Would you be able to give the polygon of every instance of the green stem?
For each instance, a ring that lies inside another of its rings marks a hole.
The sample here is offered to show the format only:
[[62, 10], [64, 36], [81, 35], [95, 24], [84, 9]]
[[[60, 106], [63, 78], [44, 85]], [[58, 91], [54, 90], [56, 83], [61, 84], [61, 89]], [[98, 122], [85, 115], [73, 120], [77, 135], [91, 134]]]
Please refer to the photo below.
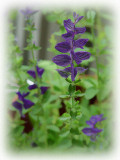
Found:
[[[34, 67], [36, 76], [36, 80], [38, 88], [38, 95], [40, 96], [41, 95], [41, 91], [39, 85], [39, 79], [36, 66], [37, 64], [37, 62], [36, 62], [33, 50], [32, 48], [32, 55], [34, 63]], [[40, 80], [41, 82], [41, 79]]]

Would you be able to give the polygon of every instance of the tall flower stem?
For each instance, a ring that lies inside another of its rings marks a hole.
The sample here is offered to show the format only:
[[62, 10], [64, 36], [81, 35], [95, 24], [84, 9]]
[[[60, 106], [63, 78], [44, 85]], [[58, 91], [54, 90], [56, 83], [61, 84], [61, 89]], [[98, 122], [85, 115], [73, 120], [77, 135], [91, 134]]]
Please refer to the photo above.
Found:
[[[28, 46], [30, 46], [31, 49], [30, 50], [32, 54], [33, 64], [34, 69], [35, 71], [36, 79], [35, 80], [38, 87], [38, 94], [39, 106], [41, 104], [42, 98], [41, 92], [40, 85], [42, 81], [41, 78], [39, 78], [37, 70], [37, 61], [34, 54], [33, 42], [32, 41], [33, 34], [32, 31], [33, 31], [32, 28], [29, 32], [30, 38], [31, 36]], [[39, 113], [43, 116], [44, 122], [42, 123], [42, 127], [44, 131], [45, 135], [45, 141], [44, 139], [45, 148], [47, 148], [48, 147], [47, 136], [48, 138], [47, 127], [46, 121], [45, 114], [43, 107], [41, 105], [41, 113]], [[32, 27], [32, 23], [30, 20], [28, 23], [30, 27]], [[38, 120], [39, 122], [39, 118], [38, 116]]]
[[[36, 77], [37, 84], [38, 88], [38, 92], [39, 96], [41, 95], [41, 91], [39, 85], [39, 79], [36, 66], [37, 66], [37, 61], [35, 59], [34, 52], [32, 48], [32, 57], [34, 62], [34, 66]], [[41, 82], [41, 79], [40, 80]]]

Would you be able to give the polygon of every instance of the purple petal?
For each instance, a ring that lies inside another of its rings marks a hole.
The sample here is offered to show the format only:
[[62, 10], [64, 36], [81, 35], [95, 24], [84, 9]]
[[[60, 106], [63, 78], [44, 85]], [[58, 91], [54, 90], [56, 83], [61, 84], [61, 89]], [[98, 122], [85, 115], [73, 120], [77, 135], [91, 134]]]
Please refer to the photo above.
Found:
[[[64, 71], [72, 73], [71, 74], [71, 78], [74, 82], [74, 80], [77, 74], [77, 70], [73, 67], [74, 68], [70, 67], [68, 67], [64, 69]], [[73, 69], [74, 69], [74, 70], [73, 71]]]
[[79, 40], [75, 40], [73, 45], [75, 49], [76, 48], [80, 48], [83, 49], [83, 46], [87, 43], [88, 39], [77, 39]]
[[13, 106], [20, 111], [22, 111], [22, 104], [16, 101], [12, 103]]
[[62, 55], [58, 55], [54, 57], [53, 57], [52, 61], [56, 64], [60, 66], [63, 66], [64, 67], [70, 64], [71, 60], [70, 56], [65, 54], [60, 54]]
[[24, 105], [23, 105], [25, 109], [27, 109], [33, 106], [35, 104], [31, 101], [26, 99], [23, 100]]
[[76, 67], [75, 70], [77, 70], [78, 73], [82, 73], [87, 70], [88, 69], [86, 69], [82, 67]]
[[103, 116], [103, 114], [99, 114], [101, 115], [96, 115], [91, 117], [90, 121], [94, 123], [96, 123], [100, 121], [105, 120], [107, 118], [102, 118]]
[[91, 127], [93, 128], [94, 127], [96, 123], [94, 123], [90, 121], [86, 121], [86, 125], [87, 124]]
[[77, 23], [85, 16], [81, 16], [77, 18], [75, 22]]
[[72, 31], [70, 31], [64, 34], [62, 34], [62, 38], [64, 38], [66, 40], [72, 40], [74, 35], [74, 32]]
[[83, 61], [81, 60], [84, 60], [89, 59], [91, 54], [89, 52], [83, 51], [78, 52], [74, 53], [74, 59], [78, 65], [79, 64]]
[[65, 71], [65, 68], [64, 70], [60, 69], [57, 69], [58, 72], [62, 77], [67, 78], [69, 78], [67, 77], [71, 74], [69, 72]]
[[36, 66], [37, 72], [39, 77], [41, 78], [43, 73], [44, 73], [44, 69], [42, 68], [38, 68], [40, 67]]
[[22, 13], [27, 19], [29, 15], [30, 16], [38, 12], [38, 10], [32, 10], [28, 8], [24, 9], [26, 10], [20, 10], [21, 14]]
[[69, 20], [64, 20], [64, 26], [67, 31], [73, 31], [74, 29], [74, 23], [70, 20], [72, 19], [67, 19]]
[[94, 135], [95, 134], [99, 133], [104, 130], [96, 128], [84, 128], [82, 131], [85, 135], [90, 136]]
[[86, 28], [85, 27], [81, 28], [77, 28], [76, 26], [75, 30], [75, 34], [79, 34], [79, 33], [83, 34], [86, 30]]
[[106, 119], [107, 118], [102, 118], [103, 116], [103, 114], [99, 114], [101, 115], [96, 115], [91, 117], [89, 121], [86, 121], [86, 125], [87, 124], [92, 127], [94, 127], [96, 123], [102, 121]]
[[76, 18], [76, 12], [73, 12], [73, 17]]
[[42, 86], [41, 88], [40, 86], [41, 92], [41, 94], [44, 94], [47, 90], [49, 87]]
[[56, 50], [57, 50], [63, 53], [66, 53], [70, 51], [71, 47], [69, 42], [62, 42], [60, 43], [59, 43], [55, 46]]
[[30, 90], [38, 88], [37, 87], [37, 85], [35, 84], [31, 85], [29, 85], [28, 89]]
[[35, 71], [31, 70], [28, 70], [27, 73], [34, 78], [36, 78], [36, 76]]
[[15, 93], [18, 95], [19, 100], [23, 101], [24, 97], [26, 97], [29, 93], [29, 92], [21, 94], [20, 92]]

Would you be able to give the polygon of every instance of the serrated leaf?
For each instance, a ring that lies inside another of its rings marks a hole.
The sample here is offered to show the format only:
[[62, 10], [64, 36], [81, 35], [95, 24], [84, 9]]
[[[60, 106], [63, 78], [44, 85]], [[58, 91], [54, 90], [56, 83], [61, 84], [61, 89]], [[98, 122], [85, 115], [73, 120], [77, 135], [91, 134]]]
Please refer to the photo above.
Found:
[[71, 117], [69, 113], [65, 113], [60, 117], [58, 118], [62, 121], [66, 121], [70, 119]]

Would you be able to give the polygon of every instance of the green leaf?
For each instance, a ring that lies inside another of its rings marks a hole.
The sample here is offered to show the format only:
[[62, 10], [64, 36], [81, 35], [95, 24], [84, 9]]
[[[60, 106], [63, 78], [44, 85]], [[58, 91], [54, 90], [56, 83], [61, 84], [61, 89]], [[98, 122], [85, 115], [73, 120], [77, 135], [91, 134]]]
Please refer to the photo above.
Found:
[[65, 80], [70, 83], [72, 83], [72, 81], [70, 79], [66, 78]]
[[70, 98], [70, 95], [60, 95], [62, 96], [58, 96], [61, 98]]
[[60, 137], [64, 138], [68, 136], [70, 132], [71, 131], [67, 131], [63, 132], [61, 135], [60, 133]]
[[59, 131], [60, 133], [60, 130], [57, 126], [53, 125], [48, 125], [47, 128], [48, 129], [58, 133]]
[[60, 117], [58, 118], [62, 121], [66, 121], [70, 119], [71, 117], [69, 113], [65, 113]]
[[85, 93], [85, 98], [89, 100], [90, 99], [94, 97], [98, 92], [98, 89], [91, 87], [92, 88], [88, 88]]
[[79, 90], [75, 92], [75, 96], [73, 97], [81, 97], [85, 95], [85, 93], [81, 93]]

